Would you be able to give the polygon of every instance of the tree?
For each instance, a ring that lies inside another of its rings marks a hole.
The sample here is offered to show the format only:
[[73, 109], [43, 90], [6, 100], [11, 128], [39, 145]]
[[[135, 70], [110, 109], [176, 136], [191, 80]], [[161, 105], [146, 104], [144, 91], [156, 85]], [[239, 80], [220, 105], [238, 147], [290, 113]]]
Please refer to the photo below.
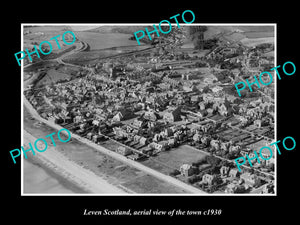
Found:
[[215, 157], [216, 156], [207, 156], [207, 162], [213, 166], [218, 166], [221, 161], [220, 159]]
[[199, 166], [203, 164], [207, 163], [207, 160], [206, 157], [202, 158], [191, 164], [194, 166]]
[[171, 176], [176, 176], [180, 174], [180, 171], [176, 169], [175, 169], [168, 174]]
[[267, 168], [272, 171], [274, 171], [274, 163], [269, 163], [271, 164], [268, 164]]

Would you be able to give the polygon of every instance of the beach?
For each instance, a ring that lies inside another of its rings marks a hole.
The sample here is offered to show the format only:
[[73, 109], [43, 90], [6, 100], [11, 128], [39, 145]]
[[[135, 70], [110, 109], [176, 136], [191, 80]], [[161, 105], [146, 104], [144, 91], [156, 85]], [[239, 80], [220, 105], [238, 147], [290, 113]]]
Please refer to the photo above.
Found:
[[23, 163], [24, 167], [23, 171], [24, 175], [23, 188], [23, 192], [26, 194], [38, 194], [42, 193], [49, 194], [67, 194], [84, 193], [85, 191], [70, 182], [69, 182], [62, 177], [55, 173], [51, 170], [47, 168], [43, 167], [43, 165], [32, 157], [26, 160], [24, 159]]

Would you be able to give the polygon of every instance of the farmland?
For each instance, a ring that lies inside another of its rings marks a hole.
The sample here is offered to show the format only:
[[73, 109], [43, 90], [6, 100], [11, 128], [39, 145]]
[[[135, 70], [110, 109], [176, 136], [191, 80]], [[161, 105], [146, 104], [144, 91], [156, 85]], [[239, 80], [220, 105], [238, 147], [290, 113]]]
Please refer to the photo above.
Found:
[[79, 69], [75, 67], [63, 66], [55, 66], [57, 67], [47, 70], [46, 74], [42, 79], [38, 81], [37, 86], [46, 85], [50, 84], [51, 83], [56, 83], [60, 81], [64, 81], [69, 80], [79, 72]]
[[71, 63], [78, 64], [83, 64], [96, 63], [99, 59], [112, 56], [117, 55], [121, 53], [125, 53], [144, 49], [148, 47], [149, 46], [143, 45], [145, 46], [131, 46], [115, 47], [106, 49], [89, 51], [79, 52], [70, 56], [64, 57], [64, 61]]
[[[28, 31], [31, 33], [24, 35], [24, 48], [28, 48], [29, 49], [36, 45], [38, 46], [40, 42], [47, 40], [48, 41], [52, 44], [53, 50], [52, 48], [52, 53], [62, 52], [59, 50], [57, 45], [54, 40], [50, 40], [50, 38], [55, 37], [53, 36], [62, 35], [66, 31], [71, 29], [66, 26], [37, 26], [35, 27], [24, 27], [24, 31]], [[63, 51], [71, 46], [65, 44], [61, 39], [61, 37], [58, 38], [59, 42], [59, 43], [62, 48]], [[75, 31], [75, 35], [77, 34]]]
[[67, 62], [77, 64], [85, 64], [96, 63], [99, 59], [119, 54], [133, 51], [140, 50], [147, 48], [150, 45], [138, 45], [135, 40], [129, 40], [130, 34], [114, 33], [102, 33], [83, 31], [85, 32], [75, 32], [78, 38], [89, 45], [89, 51], [79, 52], [70, 56], [66, 57], [64, 60]]
[[184, 194], [187, 192], [179, 188], [172, 186], [171, 186], [166, 182], [164, 182], [148, 175], [143, 175], [145, 176], [141, 176], [122, 184], [122, 186], [123, 186], [137, 193], [169, 193], [167, 194], [174, 193], [180, 193]]
[[137, 42], [134, 40], [129, 40], [129, 39], [132, 35], [128, 34], [118, 33], [99, 33], [89, 32], [83, 31], [85, 32], [76, 32], [77, 37], [81, 40], [89, 44], [90, 48], [90, 50], [96, 50], [109, 48], [113, 47], [134, 45], [138, 46]]
[[250, 38], [252, 39], [245, 38], [242, 40], [240, 41], [246, 46], [251, 47], [264, 43], [274, 43], [274, 37], [267, 37], [265, 38]]

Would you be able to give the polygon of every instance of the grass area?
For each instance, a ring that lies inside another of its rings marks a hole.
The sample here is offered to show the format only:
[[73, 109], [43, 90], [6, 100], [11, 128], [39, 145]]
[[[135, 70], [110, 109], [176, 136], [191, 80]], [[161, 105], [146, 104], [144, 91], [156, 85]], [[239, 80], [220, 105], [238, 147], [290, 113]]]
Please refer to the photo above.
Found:
[[148, 175], [144, 175], [146, 176], [142, 176], [135, 179], [122, 184], [124, 186], [138, 193], [187, 193], [187, 192], [181, 189], [174, 186], [171, 186], [167, 183]]
[[272, 25], [268, 25], [270, 26], [235, 26], [239, 29], [244, 31], [245, 32], [255, 32], [253, 31], [260, 32], [273, 32], [274, 30], [274, 26]]
[[137, 45], [138, 45], [137, 41], [135, 40], [130, 40], [128, 39], [132, 36], [131, 34], [115, 33], [98, 33], [90, 32], [82, 31], [84, 32], [78, 31], [76, 34], [80, 40], [81, 40], [89, 44], [91, 50], [96, 50], [103, 49], [120, 46]]
[[149, 46], [144, 45], [142, 46], [126, 46], [116, 47], [108, 49], [96, 50], [81, 52], [76, 53], [71, 55], [64, 58], [64, 61], [71, 63], [80, 64], [87, 64], [94, 63], [98, 62], [99, 59], [116, 55], [123, 53], [126, 53], [144, 49], [148, 47]]
[[245, 38], [240, 41], [246, 46], [251, 47], [264, 43], [274, 43], [274, 37], [268, 37], [264, 38]]
[[[247, 146], [248, 147], [252, 150], [259, 151], [262, 147], [267, 146], [269, 146], [269, 143], [271, 143], [265, 140], [260, 140], [260, 141], [253, 143]], [[272, 146], [271, 148], [273, 148]]]
[[[43, 41], [49, 41], [52, 45], [53, 48], [52, 53], [56, 53], [64, 50], [70, 47], [70, 45], [66, 45], [62, 40], [62, 34], [66, 31], [70, 30], [72, 29], [67, 26], [37, 26], [33, 27], [28, 27], [24, 28], [24, 31], [30, 30], [30, 34], [24, 35], [24, 48], [32, 48], [34, 44], [38, 47], [39, 44]], [[53, 37], [59, 35], [61, 36], [58, 38], [59, 44], [63, 48], [59, 50], [55, 40], [51, 40], [49, 39]], [[76, 32], [74, 32], [76, 36]], [[47, 46], [47, 44], [44, 45]]]
[[147, 160], [143, 162], [141, 162], [145, 165], [157, 170], [162, 173], [167, 174], [175, 169], [179, 169], [182, 164], [190, 164], [206, 156], [205, 155], [205, 154], [199, 151], [198, 151], [187, 145], [183, 145], [176, 148], [172, 149], [169, 151], [164, 152], [160, 152], [154, 159], [162, 163], [162, 164], [159, 163], [152, 160]]
[[65, 80], [70, 78], [71, 76], [71, 75], [64, 73], [62, 73], [54, 69], [49, 69], [51, 70], [48, 70], [46, 75], [37, 83], [37, 87], [42, 86], [40, 85], [45, 85], [49, 84], [54, 83], [54, 84], [61, 80]]
[[246, 37], [250, 39], [251, 38], [263, 38], [270, 37], [274, 37], [274, 33], [273, 31], [271, 32], [245, 32]]

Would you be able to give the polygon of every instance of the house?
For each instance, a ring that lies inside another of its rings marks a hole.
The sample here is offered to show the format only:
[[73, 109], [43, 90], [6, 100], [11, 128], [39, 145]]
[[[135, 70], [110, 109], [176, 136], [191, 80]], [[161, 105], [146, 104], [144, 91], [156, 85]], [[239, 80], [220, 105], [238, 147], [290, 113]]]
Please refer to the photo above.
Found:
[[92, 135], [93, 135], [90, 131], [87, 135], [87, 138], [91, 140], [92, 139]]
[[231, 183], [227, 185], [225, 191], [225, 193], [245, 193], [246, 189], [244, 185], [240, 185], [235, 183]]
[[122, 109], [120, 110], [119, 110], [115, 116], [113, 118], [114, 121], [121, 121], [130, 119], [132, 116], [133, 115], [131, 111], [127, 109]]
[[221, 177], [225, 177], [228, 176], [230, 168], [226, 166], [222, 166], [220, 169], [220, 171]]
[[236, 169], [230, 169], [229, 173], [229, 177], [233, 178], [237, 178], [239, 175], [239, 171]]
[[118, 153], [124, 156], [126, 156], [132, 153], [132, 151], [130, 149], [123, 146], [119, 146], [116, 151]]
[[171, 123], [177, 121], [179, 121], [181, 117], [180, 118], [181, 114], [181, 107], [178, 107], [175, 109], [165, 113], [163, 117], [164, 120]]
[[251, 174], [247, 172], [248, 173], [244, 173], [240, 175], [240, 177], [243, 181], [244, 179], [245, 184], [256, 187], [259, 186], [260, 186], [261, 182], [261, 180], [257, 175], [253, 174]]
[[161, 151], [165, 150], [168, 144], [168, 142], [166, 141], [161, 141], [157, 143], [155, 142], [150, 143], [150, 147], [154, 148], [155, 149], [160, 152]]
[[139, 143], [142, 145], [146, 145], [148, 143], [148, 139], [144, 137], [142, 137], [139, 139]]
[[270, 183], [272, 184], [268, 184], [264, 186], [261, 193], [264, 194], [274, 193], [274, 184]]
[[96, 143], [97, 142], [99, 141], [100, 137], [99, 135], [93, 135], [92, 137], [92, 141]]
[[217, 111], [213, 110], [215, 109], [209, 108], [207, 109], [207, 113], [211, 115], [215, 113]]
[[217, 179], [216, 175], [204, 174], [204, 176], [202, 178], [202, 182], [206, 184], [211, 185], [215, 184], [215, 183]]
[[183, 90], [186, 92], [194, 92], [198, 91], [197, 87], [193, 84], [191, 83], [185, 83], [183, 86]]
[[225, 99], [223, 103], [217, 108], [219, 108], [218, 110], [221, 115], [224, 116], [232, 115], [233, 111], [231, 106], [231, 102], [228, 101], [226, 97], [225, 98]]
[[133, 139], [134, 139], [134, 143], [139, 143], [139, 141], [142, 137], [143, 136], [135, 135]]
[[198, 104], [200, 108], [200, 110], [205, 110], [206, 106], [205, 102], [201, 102]]
[[254, 121], [254, 125], [259, 128], [262, 126], [262, 121], [259, 119]]
[[118, 137], [128, 137], [129, 135], [126, 130], [125, 130], [122, 128], [118, 127], [114, 127], [113, 130], [114, 134]]
[[230, 146], [230, 142], [221, 142], [221, 147], [220, 145], [221, 150], [226, 151], [228, 151]]
[[195, 95], [191, 96], [191, 100], [190, 98], [191, 103], [196, 103], [200, 101], [200, 96], [198, 95]]
[[201, 108], [200, 111], [196, 114], [198, 115], [202, 118], [203, 118], [208, 115], [208, 112], [204, 109], [202, 110]]
[[184, 164], [180, 167], [180, 171], [183, 176], [188, 177], [194, 174], [194, 170], [192, 166], [188, 164]]
[[218, 140], [214, 140], [214, 139], [210, 141], [210, 146], [216, 149], [217, 150], [221, 149], [220, 148], [220, 141]]
[[210, 89], [215, 93], [219, 92], [223, 90], [223, 88], [219, 86], [216, 86]]
[[266, 165], [275, 164], [275, 159], [273, 158], [270, 159], [265, 161]]
[[152, 121], [157, 121], [159, 119], [159, 115], [153, 110], [148, 110], [150, 111], [146, 111], [144, 114], [144, 118], [149, 120]]
[[270, 161], [269, 160], [273, 155], [274, 157], [273, 151], [269, 149], [265, 148], [263, 148], [260, 152], [261, 159], [262, 157], [266, 159], [269, 159], [264, 162]]
[[201, 137], [202, 137], [198, 132], [194, 134], [192, 139], [193, 139], [194, 142], [200, 142], [201, 141]]
[[174, 135], [174, 133], [172, 129], [171, 128], [167, 128], [164, 130], [164, 134], [166, 137], [170, 137]]
[[147, 125], [147, 121], [144, 119], [140, 119], [136, 118], [136, 120], [135, 118], [132, 124], [131, 124], [134, 128], [139, 129], [139, 128], [143, 128]]

